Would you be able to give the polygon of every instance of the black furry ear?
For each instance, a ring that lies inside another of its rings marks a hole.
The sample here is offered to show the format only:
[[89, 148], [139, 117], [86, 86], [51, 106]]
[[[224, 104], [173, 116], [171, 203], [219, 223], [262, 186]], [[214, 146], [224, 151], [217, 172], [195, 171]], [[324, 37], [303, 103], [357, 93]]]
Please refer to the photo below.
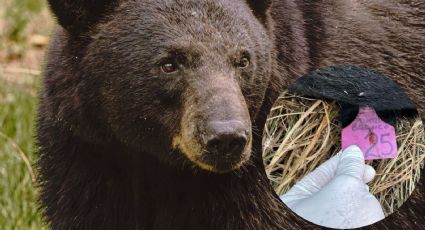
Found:
[[110, 10], [118, 4], [119, 0], [48, 0], [50, 6], [53, 12], [56, 16], [58, 20], [59, 24], [71, 33], [77, 33], [85, 30], [95, 23], [100, 19]]
[[273, 0], [246, 0], [253, 11], [254, 15], [261, 21], [264, 22], [266, 21], [268, 9], [270, 8], [272, 1]]

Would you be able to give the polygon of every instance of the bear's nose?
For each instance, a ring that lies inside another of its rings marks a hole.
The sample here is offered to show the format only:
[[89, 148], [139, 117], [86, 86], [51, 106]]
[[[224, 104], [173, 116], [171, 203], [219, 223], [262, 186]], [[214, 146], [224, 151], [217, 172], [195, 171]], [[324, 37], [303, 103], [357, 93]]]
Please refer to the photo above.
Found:
[[248, 130], [247, 126], [240, 121], [234, 120], [229, 121], [215, 121], [209, 122], [207, 126], [206, 145], [206, 149], [211, 160], [220, 161], [226, 161], [230, 164], [234, 163], [240, 159], [243, 152], [248, 141]]

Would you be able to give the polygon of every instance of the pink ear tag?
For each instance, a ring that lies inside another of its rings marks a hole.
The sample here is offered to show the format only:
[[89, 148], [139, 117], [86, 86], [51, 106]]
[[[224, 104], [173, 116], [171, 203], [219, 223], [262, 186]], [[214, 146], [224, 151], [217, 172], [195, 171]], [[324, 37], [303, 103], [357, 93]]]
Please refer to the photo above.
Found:
[[393, 158], [397, 158], [397, 146], [395, 128], [391, 125], [386, 123], [380, 119], [374, 109], [370, 107], [364, 106], [359, 108], [359, 113], [353, 122], [342, 130], [342, 148], [343, 150], [351, 145], [357, 145], [362, 151], [366, 160], [380, 159]]

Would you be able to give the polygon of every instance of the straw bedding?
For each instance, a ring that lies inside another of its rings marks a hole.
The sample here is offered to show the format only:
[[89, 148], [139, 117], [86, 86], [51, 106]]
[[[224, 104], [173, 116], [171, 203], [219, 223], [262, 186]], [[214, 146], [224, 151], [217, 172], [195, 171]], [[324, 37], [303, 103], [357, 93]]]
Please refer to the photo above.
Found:
[[[340, 135], [341, 127], [338, 119], [339, 107], [337, 103], [299, 97], [285, 92], [279, 97], [270, 113], [264, 130], [263, 147], [263, 157], [267, 174], [276, 192], [281, 195], [290, 189], [296, 182], [339, 151], [340, 151]], [[424, 164], [425, 152], [425, 145], [424, 128], [420, 118], [397, 119], [396, 127], [398, 150], [398, 157], [394, 159], [366, 161], [366, 163], [372, 165], [377, 173], [373, 181], [369, 183], [370, 191], [378, 198], [387, 216], [404, 203], [411, 193], [420, 177], [421, 170]]]

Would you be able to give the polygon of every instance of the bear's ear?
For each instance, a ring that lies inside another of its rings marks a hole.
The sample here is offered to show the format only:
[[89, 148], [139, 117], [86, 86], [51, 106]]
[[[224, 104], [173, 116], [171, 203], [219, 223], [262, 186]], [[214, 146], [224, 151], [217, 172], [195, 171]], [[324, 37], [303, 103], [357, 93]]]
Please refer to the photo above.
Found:
[[118, 4], [119, 0], [48, 0], [50, 6], [53, 12], [57, 18], [60, 25], [71, 33], [78, 33], [87, 30], [91, 25], [95, 23], [106, 14], [111, 10]]
[[260, 21], [265, 22], [267, 16], [267, 12], [271, 5], [272, 1], [273, 0], [247, 0], [248, 4], [251, 8], [252, 9], [254, 14]]

